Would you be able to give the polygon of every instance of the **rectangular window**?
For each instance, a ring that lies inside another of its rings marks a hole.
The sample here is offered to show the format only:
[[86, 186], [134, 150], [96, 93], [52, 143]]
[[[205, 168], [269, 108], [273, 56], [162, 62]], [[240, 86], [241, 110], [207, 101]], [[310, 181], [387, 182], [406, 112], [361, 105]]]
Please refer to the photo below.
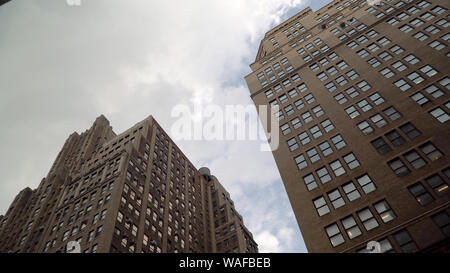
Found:
[[424, 89], [424, 91], [425, 91], [435, 99], [436, 99], [444, 95], [444, 92], [440, 89], [434, 85], [431, 85]]
[[395, 82], [394, 81], [394, 85], [400, 89], [400, 90], [404, 92], [405, 91], [411, 88], [411, 84], [410, 86], [404, 79], [401, 79], [399, 80]]
[[397, 176], [400, 177], [404, 176], [410, 173], [410, 171], [408, 167], [406, 167], [404, 163], [398, 158], [397, 158], [389, 162], [388, 163], [388, 164]]
[[337, 177], [344, 174], [345, 172], [345, 170], [342, 165], [340, 161], [338, 160], [336, 160], [331, 163], [330, 162], [330, 166], [334, 173], [336, 177]]
[[324, 113], [324, 112], [320, 105], [317, 106], [312, 109], [312, 110], [315, 116], [318, 117], [322, 116]]
[[337, 135], [332, 138], [331, 139], [333, 143], [337, 150], [339, 150], [346, 146], [346, 144], [344, 140], [340, 134]]
[[351, 239], [355, 238], [361, 235], [362, 233], [353, 216], [349, 216], [341, 220], [341, 222], [350, 240]]
[[388, 144], [386, 143], [382, 137], [380, 137], [372, 141], [371, 142], [372, 146], [376, 149], [378, 153], [382, 155], [388, 152], [392, 151], [392, 150]]
[[299, 134], [299, 136], [298, 136], [303, 146], [304, 145], [305, 145], [309, 143], [310, 141], [310, 139], [307, 133], [305, 132], [301, 132], [303, 133]]
[[381, 75], [385, 76], [384, 77], [389, 79], [390, 78], [394, 76], [396, 74], [393, 72], [388, 68], [384, 68], [383, 70], [379, 71]]
[[435, 174], [425, 179], [425, 180], [430, 187], [434, 190], [437, 195], [442, 195], [448, 192], [449, 187], [439, 175]]
[[421, 206], [424, 206], [428, 204], [434, 200], [434, 199], [420, 182], [417, 183], [412, 185], [407, 188], [416, 200]]
[[340, 207], [345, 205], [345, 202], [340, 193], [338, 189], [335, 189], [327, 194], [334, 208], [336, 209]]
[[426, 163], [424, 159], [414, 150], [413, 150], [403, 154], [403, 155], [414, 169], [418, 169], [426, 165]]
[[387, 115], [392, 121], [396, 120], [402, 117], [402, 116], [394, 107], [390, 107], [388, 108], [384, 110], [383, 109], [383, 113]]
[[302, 124], [299, 118], [294, 118], [295, 119], [291, 120], [291, 123], [294, 129], [294, 130], [299, 128], [303, 125]]
[[438, 51], [439, 51], [446, 47], [446, 45], [437, 40], [435, 40], [430, 43], [427, 45], [434, 49]]
[[364, 174], [363, 176], [357, 178], [358, 183], [359, 183], [363, 190], [365, 194], [367, 194], [376, 190], [376, 187], [374, 183], [370, 177], [369, 178], [368, 174]]
[[305, 123], [308, 123], [312, 121], [313, 119], [310, 113], [308, 112], [306, 112], [301, 115], [303, 120], [304, 120]]
[[321, 123], [322, 126], [327, 133], [334, 129], [335, 128], [331, 121], [328, 119], [326, 120], [325, 120], [322, 122]]
[[386, 134], [385, 135], [388, 140], [392, 143], [392, 145], [396, 147], [401, 145], [406, 142], [405, 141], [403, 137], [395, 130], [391, 131]]
[[411, 123], [409, 122], [405, 124], [401, 126], [400, 125], [400, 130], [403, 130], [401, 131], [409, 137], [407, 138], [413, 139], [422, 134], [421, 133], [412, 123]]
[[351, 106], [345, 109], [345, 110], [349, 117], [352, 119], [360, 115], [360, 114], [357, 109], [353, 106]]
[[292, 138], [288, 140], [287, 143], [288, 146], [290, 151], [294, 151], [295, 150], [299, 148], [297, 147], [299, 147], [296, 139], [294, 138]]
[[447, 122], [450, 118], [450, 117], [442, 108], [438, 107], [429, 112], [432, 116], [440, 122], [443, 123]]
[[332, 225], [325, 227], [325, 230], [331, 243], [333, 247], [335, 247], [345, 242], [345, 241], [336, 223], [332, 224]]
[[307, 167], [307, 163], [305, 158], [303, 154], [300, 155], [296, 157], [295, 156], [295, 161], [299, 169], [300, 170], [301, 170]]
[[349, 201], [353, 201], [361, 197], [361, 195], [358, 190], [355, 186], [353, 182], [349, 182], [345, 184], [342, 187], [349, 200]]
[[412, 252], [416, 251], [418, 249], [416, 243], [415, 243], [406, 229], [404, 229], [400, 231], [394, 234], [393, 233], [393, 237], [403, 252], [409, 253]]
[[303, 180], [308, 190], [309, 191], [310, 191], [318, 187], [318, 185], [316, 181], [314, 176], [312, 174], [308, 174], [308, 175], [303, 177]]
[[379, 226], [378, 222], [377, 221], [368, 207], [360, 211], [356, 213], [363, 224], [366, 230], [369, 231]]
[[340, 93], [335, 96], [334, 97], [339, 104], [343, 104], [348, 101], [346, 97], [345, 98], [344, 94]]
[[396, 215], [392, 209], [389, 205], [386, 200], [381, 200], [373, 205], [379, 215], [384, 223], [390, 222], [396, 218]]
[[359, 162], [353, 153], [346, 154], [343, 158], [349, 168], [350, 169], [352, 170], [360, 166], [360, 164]]
[[312, 134], [313, 138], [316, 139], [323, 135], [323, 134], [319, 127], [317, 125], [309, 129], [311, 134]]
[[374, 130], [367, 121], [364, 121], [362, 122], [357, 125], [361, 132], [365, 135], [367, 135], [373, 132]]
[[379, 128], [380, 128], [386, 125], [387, 123], [385, 119], [384, 121], [384, 118], [379, 114], [377, 114], [371, 117], [370, 118], [373, 123]]
[[444, 210], [432, 216], [431, 217], [435, 224], [439, 227], [442, 232], [446, 237], [450, 237], [450, 218], [447, 212]]
[[328, 206], [324, 197], [322, 196], [314, 200], [313, 201], [314, 205], [320, 217], [321, 216], [328, 214], [330, 211], [330, 210]]
[[309, 150], [308, 149], [307, 154], [311, 162], [314, 163], [320, 160], [320, 156], [317, 151], [316, 148], [313, 148]]
[[430, 141], [419, 147], [424, 154], [432, 161], [434, 161], [442, 157], [443, 155]]
[[331, 177], [326, 167], [319, 168], [321, 169], [316, 170], [316, 172], [322, 184], [323, 184], [327, 183], [331, 181]]

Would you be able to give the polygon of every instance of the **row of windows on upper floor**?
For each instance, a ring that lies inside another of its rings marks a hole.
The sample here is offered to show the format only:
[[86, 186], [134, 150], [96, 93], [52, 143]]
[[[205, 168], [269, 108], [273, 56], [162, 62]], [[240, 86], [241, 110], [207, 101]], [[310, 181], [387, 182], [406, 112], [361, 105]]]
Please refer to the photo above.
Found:
[[329, 239], [332, 246], [335, 247], [345, 243], [346, 240], [340, 231], [342, 227], [349, 239], [349, 241], [363, 234], [361, 227], [362, 225], [367, 233], [368, 232], [380, 226], [380, 222], [387, 223], [397, 218], [396, 214], [385, 199], [383, 199], [377, 202], [343, 218], [338, 222], [325, 227], [325, 231]]
[[[395, 158], [389, 161], [388, 164], [392, 170], [398, 177], [402, 177], [407, 175], [411, 173], [411, 169], [417, 170], [443, 157], [443, 153], [437, 149], [433, 143], [429, 141], [426, 143], [419, 146], [418, 149], [412, 149], [398, 157]], [[427, 160], [423, 159], [426, 158]], [[407, 164], [404, 163], [407, 162]]]
[[[274, 94], [279, 93], [284, 89], [286, 90], [293, 84], [297, 83], [302, 80], [300, 76], [297, 72], [297, 74], [295, 74], [289, 79], [284, 80], [282, 83], [276, 85], [272, 88], [266, 91], [265, 92], [266, 97], [269, 98], [273, 96]], [[319, 60], [319, 65], [320, 63], [323, 67], [331, 62], [335, 62], [340, 58], [339, 57], [334, 51], [326, 56]], [[297, 86], [297, 89], [301, 92], [307, 91], [308, 87], [303, 83], [302, 83]]]
[[[380, 214], [379, 210], [386, 210], [382, 213], [387, 220], [392, 217], [396, 217], [386, 200], [381, 200], [379, 203], [373, 204], [377, 213], [377, 214], [376, 219], [369, 207], [357, 213], [360, 224], [356, 222], [354, 217], [351, 215], [341, 220], [326, 227], [325, 231], [333, 247], [343, 244], [347, 240], [343, 236], [341, 230], [344, 230], [349, 240], [359, 236], [362, 233], [360, 228], [361, 224], [366, 230], [371, 230], [379, 226], [378, 220], [379, 216], [384, 223], [384, 220]], [[380, 244], [382, 253], [392, 253], [397, 252], [392, 243], [393, 241], [400, 251], [408, 253], [415, 252], [420, 249], [406, 228], [404, 228], [388, 236], [377, 240]], [[445, 237], [450, 237], [450, 218], [447, 212], [444, 210], [435, 214], [430, 217]], [[362, 248], [357, 250], [358, 253], [366, 253], [370, 251], [365, 246]]]

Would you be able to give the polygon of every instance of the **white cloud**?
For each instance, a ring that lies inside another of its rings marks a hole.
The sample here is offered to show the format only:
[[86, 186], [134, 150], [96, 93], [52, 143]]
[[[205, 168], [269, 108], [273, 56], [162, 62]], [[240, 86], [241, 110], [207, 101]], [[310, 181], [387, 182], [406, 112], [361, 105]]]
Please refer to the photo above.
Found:
[[[66, 6], [65, 1], [43, 0], [38, 1], [13, 1], [0, 8], [0, 111], [0, 125], [2, 129], [0, 136], [0, 170], [2, 174], [0, 185], [0, 213], [4, 213], [16, 194], [26, 186], [35, 187], [46, 174], [66, 138], [74, 131], [82, 132], [90, 126], [97, 115], [104, 114], [118, 133], [152, 114], [168, 133], [174, 121], [170, 116], [171, 108], [178, 104], [186, 104], [192, 107], [196, 103], [235, 104], [252, 105], [243, 77], [251, 71], [248, 66], [254, 59], [260, 40], [266, 31], [279, 22], [284, 13], [300, 8], [302, 0], [234, 0], [158, 1], [136, 0], [129, 2], [114, 0], [83, 1], [80, 7]], [[199, 168], [206, 164], [230, 192], [247, 225], [255, 234], [262, 251], [304, 251], [304, 247], [274, 161], [270, 153], [258, 151], [260, 142], [251, 141], [203, 142], [179, 141], [178, 145]], [[280, 223], [288, 223], [292, 229], [277, 230]], [[291, 237], [297, 238], [295, 245], [288, 244]], [[272, 200], [267, 202], [269, 190]]]

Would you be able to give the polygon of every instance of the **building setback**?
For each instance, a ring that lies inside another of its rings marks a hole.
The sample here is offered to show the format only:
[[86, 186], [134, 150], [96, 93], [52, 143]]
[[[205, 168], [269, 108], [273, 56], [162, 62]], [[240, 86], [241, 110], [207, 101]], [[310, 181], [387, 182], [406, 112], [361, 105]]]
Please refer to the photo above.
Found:
[[450, 251], [449, 189], [450, 121], [450, 105], [448, 92], [450, 88], [449, 17], [449, 2], [433, 0], [384, 0], [380, 5], [370, 6], [363, 0], [336, 0], [316, 11], [307, 8], [266, 33], [260, 45], [255, 62], [250, 65], [253, 72], [245, 78], [255, 105], [280, 106], [276, 116], [280, 123], [280, 146], [273, 154], [298, 223], [309, 252], [367, 252], [366, 246], [369, 241], [379, 241], [382, 252], [429, 252]]
[[105, 116], [99, 116], [89, 130], [81, 134], [73, 133], [67, 140], [46, 177], [35, 190], [27, 188], [19, 193], [0, 222], [0, 252], [66, 252], [68, 241], [79, 241], [82, 252], [179, 253], [212, 253], [221, 252], [256, 253], [258, 249], [252, 235], [243, 224], [243, 219], [235, 209], [229, 194], [207, 168], [196, 169], [193, 165], [151, 116], [119, 135], [115, 134]]

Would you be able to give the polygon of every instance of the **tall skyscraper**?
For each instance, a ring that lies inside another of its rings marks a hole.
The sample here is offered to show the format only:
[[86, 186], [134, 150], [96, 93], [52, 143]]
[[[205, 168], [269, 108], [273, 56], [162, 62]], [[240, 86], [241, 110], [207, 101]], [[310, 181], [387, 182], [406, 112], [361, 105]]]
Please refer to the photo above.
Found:
[[196, 169], [193, 165], [151, 116], [119, 135], [115, 134], [104, 116], [99, 116], [91, 128], [82, 134], [74, 133], [68, 138], [47, 176], [34, 191], [28, 187], [19, 193], [4, 216], [0, 217], [0, 252], [72, 252], [71, 248], [67, 249], [68, 242], [78, 241], [81, 252], [116, 252], [149, 253], [171, 252], [224, 253], [254, 253], [258, 251], [256, 244], [235, 208], [229, 194], [207, 168]]
[[280, 146], [273, 154], [308, 250], [312, 252], [367, 252], [366, 246], [369, 241], [378, 241], [382, 252], [450, 251], [450, 232], [449, 205], [450, 105], [448, 92], [450, 88], [449, 17], [449, 2], [433, 0], [384, 0], [377, 5], [370, 5], [364, 0], [336, 0], [316, 11], [306, 8], [266, 33], [260, 45], [255, 62], [250, 65], [253, 72], [245, 78], [255, 105], [279, 106], [276, 116], [280, 123]]

